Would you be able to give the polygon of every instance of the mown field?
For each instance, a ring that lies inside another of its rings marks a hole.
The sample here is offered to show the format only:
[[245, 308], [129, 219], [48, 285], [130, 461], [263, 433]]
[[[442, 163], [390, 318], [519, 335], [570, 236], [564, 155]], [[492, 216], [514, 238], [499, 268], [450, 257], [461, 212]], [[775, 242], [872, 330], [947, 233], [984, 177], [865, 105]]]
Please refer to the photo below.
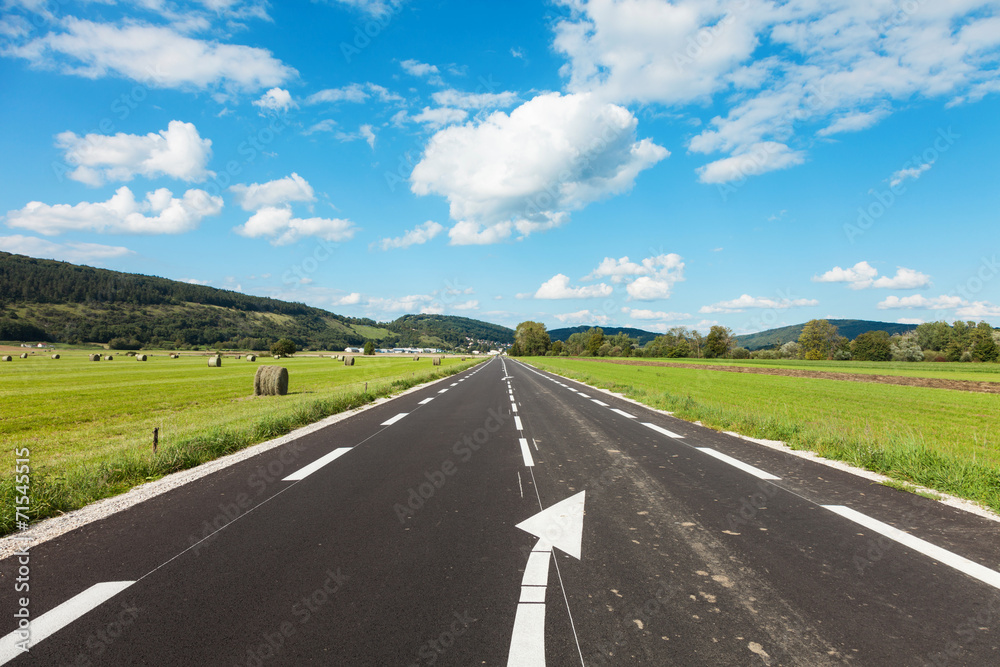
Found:
[[[780, 440], [797, 449], [806, 449], [877, 472], [983, 503], [1000, 512], [1000, 395], [939, 389], [809, 378], [721, 372], [668, 366], [633, 366], [603, 363], [593, 360], [541, 357], [524, 360], [532, 364], [603, 389], [613, 390], [650, 406], [674, 412], [678, 417], [754, 437]], [[827, 371], [843, 367], [836, 362], [826, 362]], [[856, 367], [847, 372], [863, 371]]]
[[[100, 498], [120, 493], [135, 485], [284, 434], [300, 426], [442, 376], [456, 373], [477, 363], [476, 359], [445, 358], [440, 366], [433, 366], [431, 357], [357, 357], [354, 367], [327, 357], [259, 358], [255, 363], [225, 355], [221, 368], [208, 368], [207, 356], [191, 355], [171, 360], [166, 353], [157, 353], [144, 362], [114, 352], [114, 361], [90, 362], [84, 352], [60, 350], [61, 359], [53, 360], [48, 353], [0, 363], [0, 467], [0, 535], [14, 528], [14, 450], [30, 449], [32, 521], [76, 508]], [[288, 396], [252, 398], [254, 373], [260, 364], [277, 364], [288, 368], [290, 379]], [[152, 455], [152, 429], [159, 428], [158, 454]]]

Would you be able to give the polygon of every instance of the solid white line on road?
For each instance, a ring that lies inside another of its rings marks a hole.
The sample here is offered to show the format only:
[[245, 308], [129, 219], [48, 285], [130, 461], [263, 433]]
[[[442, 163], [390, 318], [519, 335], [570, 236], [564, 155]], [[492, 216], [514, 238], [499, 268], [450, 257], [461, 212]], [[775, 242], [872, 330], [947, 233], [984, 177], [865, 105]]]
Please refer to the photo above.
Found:
[[643, 422], [642, 424], [647, 427], [662, 434], [672, 438], [684, 438], [682, 436], [659, 426], [651, 423], [647, 423]]
[[[135, 581], [119, 581], [98, 583], [31, 621], [29, 627], [29, 649], [130, 586]], [[14, 631], [0, 639], [0, 665], [5, 664], [25, 652], [17, 645], [23, 640], [18, 631]]]
[[430, 397], [424, 399], [419, 402], [420, 405], [424, 405], [428, 403], [434, 399], [434, 397]]
[[845, 506], [833, 505], [822, 505], [827, 509], [852, 521], [936, 560], [994, 587], [1000, 589], [1000, 573], [912, 535], [885, 523], [879, 521]]
[[603, 407], [609, 407], [609, 405], [597, 399], [591, 399], [594, 403]]
[[389, 426], [394, 424], [404, 418], [409, 413], [400, 413], [382, 423], [381, 426]]
[[618, 409], [612, 408], [612, 412], [614, 412], [618, 414], [627, 418], [633, 419], [637, 418], [635, 416], [622, 410]]
[[698, 450], [741, 470], [764, 480], [780, 480], [780, 477], [774, 475], [722, 453], [710, 448], [703, 448], [699, 447]]
[[525, 438], [519, 438], [519, 441], [524, 462], [525, 465], [529, 467], [533, 467], [534, 465], [532, 457]]
[[336, 449], [285, 478], [281, 481], [298, 481], [313, 473], [348, 452], [352, 448], [342, 447]]
[[523, 429], [521, 420], [519, 416], [514, 416], [515, 426], [518, 431], [522, 431]]
[[585, 394], [581, 392], [579, 392], [579, 396], [585, 398], [591, 398], [590, 396]]

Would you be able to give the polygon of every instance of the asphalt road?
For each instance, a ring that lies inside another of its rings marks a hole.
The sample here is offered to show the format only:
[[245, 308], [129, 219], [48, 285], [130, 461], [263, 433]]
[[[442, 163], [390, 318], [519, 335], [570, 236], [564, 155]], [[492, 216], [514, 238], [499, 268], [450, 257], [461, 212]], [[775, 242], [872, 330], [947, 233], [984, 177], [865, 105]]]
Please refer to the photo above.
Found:
[[[30, 550], [30, 592], [17, 593], [18, 556], [0, 563], [0, 664], [79, 665], [840, 665], [999, 665], [1000, 654], [1000, 524], [634, 405], [512, 360], [498, 358], [47, 542]], [[19, 597], [30, 595], [31, 653], [17, 649]]]

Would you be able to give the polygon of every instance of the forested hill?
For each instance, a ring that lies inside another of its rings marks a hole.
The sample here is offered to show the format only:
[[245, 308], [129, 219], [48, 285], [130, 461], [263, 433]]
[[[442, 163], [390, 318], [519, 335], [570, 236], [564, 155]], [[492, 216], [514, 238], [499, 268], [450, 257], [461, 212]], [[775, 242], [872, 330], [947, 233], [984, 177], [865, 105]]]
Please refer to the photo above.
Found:
[[[616, 327], [600, 326], [605, 336], [613, 336], [621, 333], [625, 333], [630, 337], [638, 340], [641, 346], [653, 340], [660, 334], [636, 328], [624, 327]], [[572, 334], [577, 333], [584, 333], [593, 327], [587, 326], [578, 326], [553, 329], [548, 331], [551, 341], [567, 341]]]
[[[486, 341], [501, 343], [513, 341], [512, 330], [467, 318], [444, 316], [405, 316], [393, 322], [379, 323], [367, 318], [350, 318], [303, 304], [159, 278], [76, 265], [0, 252], [0, 340], [78, 343], [113, 343], [129, 347], [233, 347], [264, 350], [278, 338], [289, 337], [301, 347], [337, 349], [374, 340], [379, 346], [404, 346], [490, 348]], [[468, 345], [468, 337], [480, 342]]]
[[[758, 333], [737, 336], [737, 344], [750, 350], [779, 347], [785, 343], [799, 340], [805, 323], [768, 330]], [[836, 327], [838, 334], [852, 340], [862, 333], [880, 330], [885, 331], [891, 335], [905, 333], [915, 329], [916, 325], [863, 320], [837, 319], [828, 319], [829, 323]]]

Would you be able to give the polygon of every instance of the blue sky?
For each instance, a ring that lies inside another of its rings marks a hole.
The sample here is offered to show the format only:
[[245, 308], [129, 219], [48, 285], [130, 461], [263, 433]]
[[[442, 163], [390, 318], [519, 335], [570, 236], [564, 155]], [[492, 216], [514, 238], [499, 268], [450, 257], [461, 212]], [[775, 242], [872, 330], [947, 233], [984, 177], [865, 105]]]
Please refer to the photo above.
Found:
[[512, 326], [531, 318], [552, 328], [582, 324], [634, 326], [650, 330], [722, 324], [742, 333], [825, 317], [911, 322], [968, 319], [1000, 325], [1000, 191], [996, 155], [1000, 154], [1000, 2], [907, 0], [698, 1], [609, 0], [501, 3], [338, 0], [286, 3], [231, 0], [116, 2], [112, 0], [6, 0], [0, 22], [0, 142], [0, 249], [299, 301], [347, 315], [386, 321], [413, 311], [461, 315]]

